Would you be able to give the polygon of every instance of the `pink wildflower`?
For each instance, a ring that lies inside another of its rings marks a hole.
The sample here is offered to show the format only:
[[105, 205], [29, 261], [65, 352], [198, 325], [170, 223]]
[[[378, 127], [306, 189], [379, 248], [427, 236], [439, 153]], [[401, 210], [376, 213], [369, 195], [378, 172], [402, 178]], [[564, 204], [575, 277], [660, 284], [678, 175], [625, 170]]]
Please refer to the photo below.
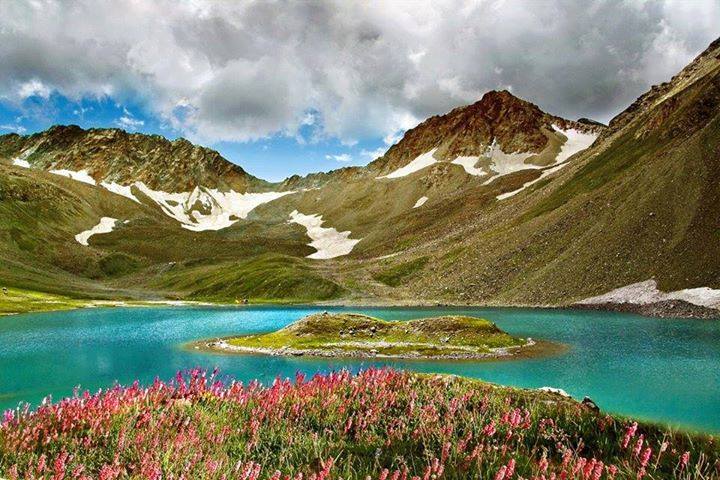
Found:
[[687, 451], [682, 454], [682, 455], [680, 459], [680, 465], [681, 469], [683, 469], [688, 465], [690, 458], [690, 453], [691, 452]]
[[627, 448], [631, 440], [634, 436], [637, 430], [638, 425], [636, 421], [633, 424], [626, 429], [625, 435], [623, 440], [622, 445], [623, 448]]
[[647, 447], [642, 454], [640, 462], [642, 467], [648, 466], [647, 465], [652, 455], [652, 449], [649, 447]]

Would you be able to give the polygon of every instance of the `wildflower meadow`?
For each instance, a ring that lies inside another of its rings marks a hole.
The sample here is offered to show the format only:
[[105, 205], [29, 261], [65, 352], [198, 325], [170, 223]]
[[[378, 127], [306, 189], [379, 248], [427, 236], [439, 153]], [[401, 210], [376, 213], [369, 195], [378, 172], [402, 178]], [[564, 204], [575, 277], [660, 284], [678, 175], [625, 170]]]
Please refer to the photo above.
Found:
[[111, 479], [122, 478], [161, 479], [322, 480], [333, 479], [416, 480], [477, 478], [499, 480], [522, 479], [720, 479], [720, 450], [714, 438], [684, 433], [658, 426], [642, 424], [593, 411], [576, 402], [556, 395], [501, 387], [455, 377], [420, 375], [389, 369], [369, 369], [354, 375], [345, 370], [305, 379], [300, 373], [293, 381], [278, 379], [271, 385], [224, 380], [218, 374], [197, 370], [180, 373], [171, 381], [119, 386], [92, 394], [86, 391], [54, 403], [48, 400], [36, 409], [24, 408], [5, 412], [0, 428], [0, 476], [11, 479]]

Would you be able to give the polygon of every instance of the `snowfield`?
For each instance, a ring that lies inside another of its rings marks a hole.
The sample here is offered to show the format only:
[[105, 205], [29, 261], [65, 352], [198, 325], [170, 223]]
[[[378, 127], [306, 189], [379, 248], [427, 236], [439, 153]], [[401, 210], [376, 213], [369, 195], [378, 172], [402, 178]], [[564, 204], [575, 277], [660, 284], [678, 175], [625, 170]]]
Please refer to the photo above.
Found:
[[26, 159], [35, 152], [38, 146], [38, 144], [30, 147], [21, 152], [19, 156], [15, 157], [13, 160], [13, 165], [18, 166], [24, 168], [31, 168], [30, 164]]
[[420, 207], [425, 204], [425, 203], [428, 199], [428, 197], [424, 196], [423, 196], [419, 198], [413, 207], [413, 208], [417, 208]]
[[130, 199], [138, 203], [142, 203], [131, 193], [132, 186], [124, 186], [120, 184], [112, 182], [108, 182], [102, 181], [99, 185], [111, 192], [125, 197]]
[[[536, 179], [526, 183], [520, 188], [511, 192], [509, 192], [496, 196], [497, 200], [503, 200], [513, 196], [545, 177], [563, 168], [568, 163], [565, 163], [571, 156], [584, 150], [590, 147], [597, 137], [595, 133], [587, 134], [574, 129], [563, 130], [553, 124], [553, 128], [558, 132], [563, 134], [567, 139], [563, 144], [559, 153], [555, 160], [554, 165], [549, 168], [525, 164], [520, 170], [531, 168], [534, 169], [543, 169], [542, 174]], [[503, 174], [501, 174], [490, 179], [484, 184], [488, 184]]]
[[672, 292], [663, 292], [658, 289], [656, 281], [651, 279], [616, 289], [602, 295], [582, 300], [578, 304], [627, 303], [643, 305], [670, 300], [682, 300], [695, 305], [709, 308], [720, 309], [720, 290], [703, 287], [679, 290]]
[[151, 189], [141, 182], [137, 182], [133, 185], [160, 206], [164, 213], [180, 222], [183, 228], [193, 231], [219, 230], [229, 227], [241, 219], [245, 219], [252, 210], [258, 206], [289, 194], [295, 193], [294, 191], [280, 192], [249, 193], [242, 194], [234, 191], [222, 192], [216, 189], [197, 187], [191, 192], [170, 193]]
[[[133, 186], [160, 206], [164, 213], [180, 222], [182, 227], [192, 231], [220, 230], [229, 227], [241, 219], [245, 219], [252, 210], [258, 206], [294, 192], [295, 191], [277, 192], [249, 193], [240, 194], [234, 191], [222, 192], [216, 189], [211, 189], [199, 186], [190, 192], [169, 193], [152, 189], [143, 183], [139, 181], [127, 186], [112, 182], [101, 181], [99, 185], [111, 192], [141, 203], [132, 192]], [[50, 170], [50, 173], [64, 176], [80, 182], [96, 185], [95, 181], [86, 170], [77, 171], [65, 170]]]
[[[294, 192], [295, 191], [277, 192], [249, 193], [240, 194], [234, 191], [222, 192], [216, 189], [211, 189], [199, 186], [190, 192], [169, 193], [152, 189], [143, 183], [139, 181], [127, 186], [112, 182], [101, 181], [99, 185], [111, 192], [141, 203], [132, 192], [133, 186], [160, 206], [165, 214], [181, 223], [183, 228], [193, 231], [219, 230], [229, 227], [241, 219], [245, 219], [252, 210], [258, 206]], [[65, 170], [50, 170], [50, 173], [64, 176], [80, 182], [96, 185], [95, 181], [86, 170], [77, 171]]]
[[483, 176], [488, 174], [483, 168], [476, 168], [475, 166], [480, 157], [478, 156], [459, 156], [450, 163], [462, 166], [467, 173], [471, 175], [478, 176]]
[[29, 162], [19, 157], [13, 159], [13, 165], [18, 166], [24, 168], [31, 168], [31, 166]]
[[490, 167], [491, 172], [495, 174], [482, 185], [488, 185], [498, 178], [519, 171], [529, 169], [536, 169], [541, 167], [525, 163], [526, 160], [535, 154], [531, 152], [521, 152], [505, 153], [497, 144], [496, 138], [486, 150], [485, 156], [492, 160]]
[[439, 161], [433, 157], [437, 149], [436, 147], [428, 152], [422, 154], [403, 167], [396, 170], [387, 175], [377, 177], [378, 179], [391, 178], [389, 179], [403, 177], [418, 171], [438, 162]]
[[117, 219], [109, 217], [102, 217], [99, 223], [91, 229], [80, 233], [75, 236], [76, 241], [82, 245], [89, 246], [88, 241], [91, 236], [98, 234], [108, 233], [112, 231], [116, 225]]
[[86, 170], [75, 171], [62, 169], [57, 170], [49, 170], [50, 173], [66, 177], [74, 180], [92, 185], [96, 185], [95, 181], [89, 174]]
[[349, 254], [360, 239], [350, 239], [351, 231], [339, 232], [334, 228], [325, 228], [321, 226], [323, 222], [321, 215], [306, 215], [294, 210], [290, 215], [290, 222], [300, 224], [306, 228], [308, 237], [312, 240], [308, 245], [316, 249], [316, 252], [307, 256], [307, 258], [320, 259], [329, 259]]
[[555, 164], [562, 163], [575, 154], [590, 147], [597, 137], [598, 135], [594, 133], [584, 133], [574, 129], [564, 130], [553, 124], [553, 128], [558, 132], [564, 135], [568, 139], [563, 144], [559, 153], [555, 160]]

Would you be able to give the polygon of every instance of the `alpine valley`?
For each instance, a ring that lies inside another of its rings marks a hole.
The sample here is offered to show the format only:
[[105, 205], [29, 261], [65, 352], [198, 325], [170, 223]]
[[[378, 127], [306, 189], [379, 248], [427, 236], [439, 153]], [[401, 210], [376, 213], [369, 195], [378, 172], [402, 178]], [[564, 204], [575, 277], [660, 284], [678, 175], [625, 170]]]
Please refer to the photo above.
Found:
[[606, 125], [587, 119], [571, 120], [552, 115], [506, 91], [489, 91], [477, 102], [425, 120], [369, 165], [289, 178], [276, 184], [256, 178], [210, 149], [187, 142], [118, 130], [56, 126], [35, 135], [0, 135], [0, 278], [13, 292], [37, 291], [51, 299], [131, 301], [186, 300], [214, 302], [324, 302], [363, 304], [579, 305], [585, 308], [615, 308], [657, 315], [717, 316], [720, 299], [720, 50], [720, 39], [668, 82], [652, 88]]

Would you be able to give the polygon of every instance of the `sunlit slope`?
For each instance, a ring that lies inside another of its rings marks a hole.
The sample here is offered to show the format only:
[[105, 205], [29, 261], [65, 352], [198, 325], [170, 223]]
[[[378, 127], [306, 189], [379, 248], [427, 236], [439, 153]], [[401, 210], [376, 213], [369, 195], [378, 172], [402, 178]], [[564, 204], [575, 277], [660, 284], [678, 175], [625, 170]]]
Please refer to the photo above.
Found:
[[0, 254], [3, 260], [0, 264], [4, 283], [29, 288], [77, 294], [95, 295], [102, 292], [104, 288], [89, 280], [104, 275], [103, 266], [107, 259], [108, 253], [82, 246], [75, 240], [74, 236], [98, 223], [101, 217], [112, 215], [133, 221], [152, 218], [152, 211], [146, 211], [143, 207], [115, 195], [60, 176], [0, 164]]
[[[311, 299], [336, 297], [342, 289], [318, 275], [315, 282], [303, 257], [312, 253], [301, 227], [273, 221], [268, 222], [251, 218], [236, 226], [217, 231], [197, 232], [189, 231], [162, 213], [149, 202], [139, 203], [101, 188], [42, 171], [0, 164], [0, 250], [3, 285], [80, 296], [146, 298], [187, 296], [225, 301], [251, 296], [263, 299]], [[118, 220], [111, 232], [90, 236], [87, 247], [79, 243], [75, 236], [94, 227], [104, 216]], [[216, 274], [195, 279], [192, 288], [175, 288], [174, 276], [196, 276], [200, 264]], [[249, 261], [268, 252], [272, 252], [289, 262]], [[257, 276], [267, 275], [270, 280], [258, 286], [257, 280], [244, 275], [249, 271], [241, 265], [251, 265]], [[234, 281], [226, 281], [236, 272]], [[288, 287], [287, 281], [298, 285]], [[280, 288], [272, 282], [282, 282]]]
[[[474, 104], [431, 118], [412, 129], [384, 155], [366, 167], [352, 167], [271, 184], [247, 176], [213, 151], [184, 142], [115, 131], [56, 127], [42, 134], [0, 136], [0, 253], [5, 284], [51, 292], [84, 295], [190, 298], [217, 301], [342, 301], [402, 303], [566, 304], [629, 284], [654, 279], [662, 291], [701, 287], [720, 288], [720, 193], [717, 181], [720, 167], [720, 43], [716, 42], [671, 81], [651, 89], [605, 127], [590, 121], [570, 121], [543, 112], [536, 106], [507, 92], [490, 92]], [[166, 165], [182, 165], [180, 179], [172, 179]], [[45, 170], [66, 169], [76, 181]]]

